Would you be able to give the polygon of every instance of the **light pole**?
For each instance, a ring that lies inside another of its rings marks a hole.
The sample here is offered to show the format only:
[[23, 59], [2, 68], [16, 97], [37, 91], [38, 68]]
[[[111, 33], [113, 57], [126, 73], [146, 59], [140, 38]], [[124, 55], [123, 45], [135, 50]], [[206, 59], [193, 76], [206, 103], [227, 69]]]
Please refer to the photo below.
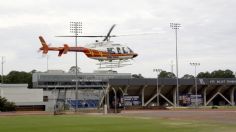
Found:
[[48, 61], [49, 57], [47, 53], [47, 59], [46, 57], [47, 61], [47, 73], [48, 71]]
[[177, 84], [176, 89], [176, 99], [175, 106], [177, 102], [177, 106], [179, 106], [179, 87], [178, 72], [178, 53], [177, 38], [177, 32], [178, 30], [181, 26], [181, 24], [177, 23], [170, 23], [170, 27], [175, 30], [176, 42], [176, 86]]
[[196, 70], [197, 66], [200, 66], [200, 63], [193, 63], [195, 62], [189, 64], [192, 66], [194, 66], [195, 70], [195, 94], [196, 98], [195, 96], [196, 101], [195, 99], [195, 105], [197, 109], [198, 104], [197, 91], [197, 79]]
[[159, 95], [160, 93], [159, 88], [158, 84], [159, 86], [159, 78], [158, 77], [159, 73], [163, 70], [159, 69], [153, 69], [153, 72], [157, 72], [157, 106], [161, 105], [159, 103]]
[[[70, 32], [75, 34], [75, 46], [77, 49], [77, 42], [78, 34], [81, 33], [82, 33], [82, 22], [70, 22]], [[78, 106], [78, 101], [77, 103], [78, 95], [78, 81], [76, 81], [75, 94], [76, 105], [75, 112], [77, 112]], [[77, 66], [78, 68], [77, 63], [77, 52], [75, 52], [75, 57], [76, 71], [75, 80], [78, 80], [78, 71]]]
[[173, 60], [171, 60], [171, 65], [170, 63], [171, 69], [171, 73], [173, 73], [173, 69], [174, 63], [173, 65]]
[[2, 70], [1, 82], [3, 85], [4, 81], [3, 78], [4, 80], [3, 75], [4, 77], [3, 70], [4, 72], [3, 68], [4, 70], [4, 65], [5, 61], [4, 58], [6, 57], [2, 56], [1, 58]]
[[6, 57], [2, 56], [1, 58], [2, 70], [1, 82], [1, 86], [0, 89], [1, 87], [0, 92], [0, 96], [3, 96], [2, 87], [3, 87], [4, 79], [3, 77], [4, 75], [3, 71], [4, 67], [5, 60], [3, 59]]

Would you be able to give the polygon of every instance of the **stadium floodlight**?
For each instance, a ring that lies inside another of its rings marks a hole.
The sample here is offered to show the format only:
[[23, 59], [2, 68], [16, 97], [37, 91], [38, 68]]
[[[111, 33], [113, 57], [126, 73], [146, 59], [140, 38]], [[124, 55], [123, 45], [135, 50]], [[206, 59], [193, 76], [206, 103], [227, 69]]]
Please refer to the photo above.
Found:
[[197, 87], [197, 74], [196, 76], [197, 69], [196, 71], [197, 66], [200, 66], [200, 63], [191, 62], [190, 65], [193, 66], [194, 66], [195, 70], [195, 97], [196, 95], [195, 100], [196, 98], [195, 103], [196, 109], [198, 106], [198, 100], [197, 96], [198, 92]]
[[170, 27], [175, 30], [176, 40], [176, 86], [177, 84], [176, 89], [176, 99], [175, 106], [177, 104], [178, 107], [179, 105], [179, 87], [178, 72], [178, 53], [177, 38], [177, 31], [181, 26], [181, 24], [179, 23], [170, 23]]
[[160, 69], [153, 69], [153, 72], [157, 72], [157, 106], [161, 105], [159, 103], [159, 97], [160, 93], [159, 86], [158, 87], [159, 83], [159, 79], [158, 76], [162, 70]]
[[[82, 33], [82, 22], [70, 22], [70, 32], [73, 33], [74, 33], [75, 37], [75, 47], [77, 47], [77, 42], [78, 34], [81, 33]], [[77, 112], [78, 106], [78, 101], [77, 103], [78, 97], [78, 81], [76, 81], [75, 92], [75, 99], [76, 101], [75, 112]], [[76, 71], [75, 80], [78, 80], [78, 72], [77, 67], [78, 67], [77, 63], [78, 65], [77, 60], [77, 52], [75, 52], [75, 57]]]

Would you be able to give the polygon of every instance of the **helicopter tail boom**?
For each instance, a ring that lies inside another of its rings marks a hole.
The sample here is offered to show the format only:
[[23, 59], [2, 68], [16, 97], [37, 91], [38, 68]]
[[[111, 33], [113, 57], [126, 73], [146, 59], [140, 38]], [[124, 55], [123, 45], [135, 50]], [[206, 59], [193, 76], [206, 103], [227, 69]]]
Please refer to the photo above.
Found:
[[49, 50], [50, 51], [56, 51], [60, 52], [58, 54], [59, 57], [63, 55], [61, 54], [66, 54], [70, 51], [75, 52], [84, 52], [84, 48], [82, 47], [69, 47], [68, 44], [64, 44], [63, 47], [50, 47], [46, 42], [42, 36], [39, 36], [39, 39], [42, 45], [42, 47], [38, 50], [41, 50], [43, 54], [47, 54]]

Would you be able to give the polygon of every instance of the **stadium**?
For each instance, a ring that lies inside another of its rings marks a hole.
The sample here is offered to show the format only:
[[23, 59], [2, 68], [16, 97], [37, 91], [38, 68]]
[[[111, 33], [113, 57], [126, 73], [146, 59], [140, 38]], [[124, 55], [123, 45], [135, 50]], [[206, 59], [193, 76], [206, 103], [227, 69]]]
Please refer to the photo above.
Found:
[[[12, 101], [16, 101], [18, 108], [31, 108], [38, 106], [39, 110], [48, 111], [53, 111], [57, 108], [63, 111], [68, 110], [72, 111], [76, 108], [81, 109], [93, 109], [104, 108], [105, 103], [109, 109], [114, 109], [116, 108], [121, 110], [126, 109], [137, 109], [154, 108], [177, 107], [175, 106], [184, 107], [196, 107], [208, 106], [234, 106], [236, 93], [235, 94], [236, 79], [223, 78], [205, 79], [197, 78], [197, 89], [195, 83], [195, 79], [179, 79], [178, 96], [177, 95], [176, 79], [164, 78], [132, 78], [131, 73], [119, 73], [112, 71], [96, 71], [93, 73], [79, 73], [78, 80], [78, 90], [76, 93], [76, 83], [75, 74], [57, 70], [51, 70], [51, 71], [35, 73], [33, 75], [33, 88], [27, 89], [27, 85], [17, 85], [20, 87], [24, 87], [25, 91], [24, 93], [22, 88], [19, 93], [18, 93], [12, 89], [12, 91], [2, 88], [1, 94], [4, 98], [4, 95]], [[5, 84], [4, 87], [13, 87], [13, 85]], [[26, 102], [30, 98], [31, 102]], [[197, 98], [196, 95], [196, 90], [197, 90]]]
[[[37, 127], [37, 131], [43, 131], [56, 130], [61, 131], [74, 129], [86, 131], [89, 124], [91, 131], [115, 131], [119, 129], [115, 126], [123, 125], [122, 129], [131, 129], [137, 132], [147, 130], [154, 131], [158, 130], [169, 131], [193, 131], [197, 130], [206, 131], [235, 131], [233, 125], [236, 121], [234, 108], [235, 102], [235, 93], [234, 89], [236, 84], [236, 79], [221, 78], [207, 79], [197, 79], [197, 99], [195, 93], [195, 79], [179, 79], [179, 97], [176, 97], [176, 79], [152, 78], [133, 78], [130, 73], [119, 73], [112, 71], [96, 71], [93, 73], [78, 73], [78, 90], [76, 93], [76, 82], [74, 73], [69, 73], [59, 70], [54, 70], [45, 72], [37, 72], [33, 74], [33, 88], [27, 88], [27, 84], [4, 84], [1, 88], [1, 96], [5, 97], [9, 100], [15, 102], [17, 106], [17, 112], [0, 112], [0, 129], [5, 131], [9, 130], [16, 131], [24, 129], [27, 130], [32, 129], [33, 124], [41, 122], [40, 128]], [[11, 123], [13, 118], [16, 126], [10, 128], [4, 125], [4, 123]], [[58, 115], [57, 120], [47, 115]], [[52, 121], [60, 126], [56, 127], [52, 127]], [[27, 123], [29, 125], [23, 125], [21, 120], [24, 119]], [[99, 128], [105, 124], [109, 124], [107, 128]], [[214, 126], [218, 124], [220, 128]], [[219, 109], [214, 110], [213, 107]], [[176, 101], [179, 98], [179, 102]], [[220, 107], [224, 107], [222, 110]]]

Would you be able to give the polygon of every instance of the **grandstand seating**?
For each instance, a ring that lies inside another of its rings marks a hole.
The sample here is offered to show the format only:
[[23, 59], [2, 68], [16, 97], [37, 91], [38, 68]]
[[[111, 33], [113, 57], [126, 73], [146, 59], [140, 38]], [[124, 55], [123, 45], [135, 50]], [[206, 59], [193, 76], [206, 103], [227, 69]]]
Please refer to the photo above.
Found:
[[94, 108], [98, 107], [99, 103], [99, 100], [67, 100], [68, 105], [69, 104], [71, 108], [75, 108], [76, 106], [76, 102], [78, 107], [79, 108]]

